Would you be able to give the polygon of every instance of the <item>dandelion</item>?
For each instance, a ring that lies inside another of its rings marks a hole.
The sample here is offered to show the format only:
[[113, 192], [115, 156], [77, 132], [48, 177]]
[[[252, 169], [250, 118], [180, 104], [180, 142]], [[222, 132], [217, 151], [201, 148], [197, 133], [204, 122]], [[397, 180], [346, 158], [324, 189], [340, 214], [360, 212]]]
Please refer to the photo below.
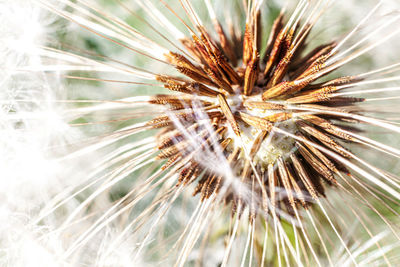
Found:
[[[324, 266], [376, 264], [394, 266], [400, 262], [396, 253], [400, 239], [398, 226], [400, 187], [396, 168], [384, 164], [399, 163], [400, 149], [396, 148], [400, 131], [395, 102], [399, 97], [398, 76], [400, 63], [378, 66], [368, 63], [368, 55], [380, 52], [399, 34], [400, 16], [381, 1], [373, 5], [345, 34], [330, 36], [328, 26], [318, 25], [336, 14], [331, 10], [337, 3], [321, 0], [289, 2], [274, 16], [275, 4], [260, 0], [224, 2], [225, 6], [216, 1], [137, 1], [134, 5], [116, 0], [119, 15], [105, 11], [98, 1], [77, 0], [41, 1], [37, 4], [108, 45], [116, 46], [125, 51], [123, 57], [106, 52], [87, 39], [85, 50], [72, 43], [49, 44], [35, 48], [44, 64], [27, 64], [21, 71], [55, 73], [70, 82], [68, 86], [80, 87], [78, 96], [57, 101], [67, 107], [63, 115], [71, 127], [79, 128], [86, 137], [62, 146], [68, 150], [56, 159], [63, 166], [71, 166], [82, 180], [60, 191], [44, 205], [32, 223], [38, 225], [44, 224], [52, 228], [43, 236], [56, 235], [61, 239], [65, 250], [56, 255], [63, 264], [86, 264], [104, 266], [126, 265], [143, 266], [151, 262], [170, 266]], [[386, 145], [378, 135], [391, 135], [393, 142]], [[124, 92], [119, 85], [132, 86], [136, 91]], [[93, 89], [101, 91], [96, 95], [82, 92]], [[123, 19], [124, 15], [135, 19], [135, 23]], [[383, 164], [373, 162], [382, 157]], [[57, 146], [48, 149], [58, 152]], [[371, 136], [377, 131], [378, 139]]]

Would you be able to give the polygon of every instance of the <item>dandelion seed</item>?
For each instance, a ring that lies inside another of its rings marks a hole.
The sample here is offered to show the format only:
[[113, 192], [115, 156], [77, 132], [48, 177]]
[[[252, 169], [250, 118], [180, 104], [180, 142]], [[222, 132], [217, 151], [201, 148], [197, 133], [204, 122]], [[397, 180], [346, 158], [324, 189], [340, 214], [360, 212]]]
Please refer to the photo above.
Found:
[[[236, 23], [239, 18], [221, 15], [210, 0], [198, 1], [181, 0], [175, 4], [160, 0], [158, 6], [149, 0], [138, 2], [148, 17], [143, 19], [135, 8], [119, 0], [115, 1], [122, 11], [139, 19], [153, 33], [148, 36], [139, 28], [104, 10], [97, 1], [77, 0], [59, 0], [68, 7], [63, 9], [50, 2], [38, 0], [39, 5], [100, 39], [151, 62], [140, 67], [125, 60], [65, 45], [61, 48], [41, 47], [37, 50], [49, 64], [43, 66], [27, 65], [23, 71], [76, 71], [62, 76], [68, 80], [152, 87], [153, 92], [145, 96], [132, 96], [115, 100], [66, 100], [76, 104], [101, 102], [95, 107], [73, 107], [64, 114], [74, 127], [89, 127], [102, 133], [72, 146], [74, 150], [59, 161], [92, 156], [95, 162], [92, 171], [82, 183], [62, 194], [43, 209], [37, 221], [43, 221], [77, 195], [84, 198], [54, 231], [58, 233], [74, 233], [66, 244], [66, 250], [58, 256], [64, 261], [78, 262], [84, 251], [96, 250], [96, 237], [108, 243], [97, 249], [97, 265], [107, 266], [118, 248], [123, 247], [132, 262], [145, 266], [145, 260], [181, 266], [192, 263], [198, 266], [209, 266], [210, 262], [224, 266], [273, 266], [334, 266], [338, 263], [360, 265], [375, 262], [395, 266], [400, 260], [392, 255], [400, 241], [399, 229], [394, 223], [399, 215], [400, 179], [395, 172], [391, 173], [366, 160], [359, 151], [363, 150], [399, 162], [400, 152], [394, 145], [386, 144], [362, 134], [372, 128], [399, 134], [400, 129], [394, 121], [373, 116], [380, 111], [368, 112], [368, 104], [381, 99], [369, 96], [384, 93], [383, 101], [399, 92], [398, 87], [378, 87], [382, 84], [399, 82], [397, 63], [362, 72], [342, 70], [378, 47], [382, 47], [400, 33], [398, 13], [377, 14], [383, 4], [379, 2], [347, 33], [322, 41], [313, 34], [320, 21], [331, 12], [333, 1], [300, 1], [293, 7], [283, 8], [269, 31], [262, 19], [268, 14], [268, 1], [257, 0], [230, 2], [234, 15], [244, 14], [244, 24]], [[391, 245], [382, 245], [383, 235], [372, 232], [372, 225], [364, 208], [376, 216], [396, 239]], [[363, 233], [372, 239], [364, 244], [352, 239], [347, 218], [352, 218], [361, 224]], [[170, 228], [165, 221], [172, 216], [183, 216], [186, 224], [172, 234], [167, 234]], [[118, 186], [124, 188], [125, 193], [110, 203], [101, 198]], [[348, 207], [345, 211], [338, 211], [333, 203], [340, 195]], [[109, 243], [107, 227], [119, 230]], [[218, 243], [223, 249], [209, 256], [213, 243]], [[83, 220], [89, 225], [75, 232], [71, 230]], [[103, 158], [95, 158], [97, 152], [108, 151]], [[370, 41], [378, 33], [385, 35], [378, 40]], [[374, 18], [380, 16], [385, 18], [375, 25]], [[378, 252], [365, 256], [372, 247]], [[125, 182], [132, 176], [136, 177], [130, 184]], [[358, 204], [349, 205], [347, 197]], [[176, 202], [182, 202], [182, 208], [176, 208]], [[339, 243], [340, 251], [334, 250]]]

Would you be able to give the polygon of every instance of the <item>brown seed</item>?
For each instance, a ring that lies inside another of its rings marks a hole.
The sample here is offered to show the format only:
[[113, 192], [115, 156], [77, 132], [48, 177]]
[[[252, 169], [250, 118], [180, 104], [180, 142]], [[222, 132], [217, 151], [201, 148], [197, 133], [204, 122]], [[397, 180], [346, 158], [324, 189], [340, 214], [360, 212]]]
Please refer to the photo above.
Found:
[[247, 96], [251, 95], [253, 88], [257, 81], [259, 69], [259, 57], [256, 51], [253, 55], [253, 56], [247, 65], [246, 68], [244, 79], [244, 94]]
[[[334, 163], [330, 160], [320, 151], [309, 143], [308, 142], [304, 142], [303, 145], [310, 151], [319, 159], [333, 172], [337, 174], [339, 173], [339, 171]], [[296, 135], [310, 142], [312, 142], [305, 137], [305, 136], [298, 132]]]
[[[168, 115], [161, 115], [147, 122], [146, 125], [151, 126], [155, 128], [160, 128], [174, 124], [173, 123]], [[197, 118], [195, 114], [196, 114], [195, 110], [190, 112], [183, 112], [175, 114], [174, 115], [176, 118], [182, 121], [191, 121]], [[214, 111], [212, 112], [208, 112], [207, 115], [210, 118], [218, 117], [222, 115], [219, 111]]]
[[286, 74], [289, 68], [289, 64], [291, 61], [294, 55], [295, 51], [295, 47], [292, 43], [292, 42], [294, 31], [292, 28], [287, 35], [285, 39], [285, 44], [284, 48], [282, 52], [284, 56], [281, 58], [272, 75], [271, 78], [268, 83], [267, 87], [272, 87], [281, 82]]
[[270, 75], [270, 70], [271, 72], [272, 67], [277, 60], [280, 52], [284, 43], [284, 40], [286, 36], [286, 31], [285, 33], [284, 29], [281, 29], [276, 38], [271, 51], [268, 58], [264, 71], [264, 76], [267, 77]]
[[167, 60], [172, 64], [177, 65], [175, 66], [180, 67], [192, 70], [194, 72], [205, 78], [207, 78], [207, 77], [205, 73], [201, 67], [199, 66], [194, 65], [193, 63], [184, 56], [180, 54], [173, 52], [168, 52], [170, 53], [166, 55]]
[[246, 23], [244, 35], [243, 46], [243, 63], [244, 65], [248, 65], [248, 63], [251, 59], [254, 52], [253, 50], [253, 46], [254, 38], [252, 26], [250, 23]]
[[206, 101], [198, 100], [187, 95], [181, 95], [177, 96], [173, 95], [167, 95], [159, 94], [157, 95], [149, 97], [152, 98], [148, 101], [151, 105], [152, 104], [167, 106], [172, 110], [175, 110], [187, 108], [192, 108], [192, 101], [194, 101], [198, 102], [200, 106], [204, 107], [212, 105], [210, 104], [212, 103]]
[[282, 82], [275, 86], [271, 88], [267, 88], [263, 94], [262, 95], [262, 100], [266, 101], [267, 100], [283, 95], [289, 94], [293, 91], [294, 92], [300, 90], [305, 87], [300, 84], [296, 84], [295, 82], [291, 81], [284, 81], [286, 82]]
[[294, 153], [293, 152], [290, 156], [291, 159], [293, 163], [294, 167], [297, 172], [298, 175], [302, 181], [310, 195], [313, 199], [318, 199], [318, 192], [315, 187], [313, 183], [303, 166], [303, 164], [302, 164]]
[[295, 201], [293, 195], [293, 191], [288, 175], [287, 170], [284, 163], [283, 162], [282, 158], [279, 158], [277, 161], [278, 165], [279, 175], [283, 185], [285, 189], [285, 192], [289, 201], [289, 202], [293, 209], [296, 209], [296, 206]]
[[237, 136], [240, 136], [240, 128], [227, 102], [225, 96], [224, 96], [221, 94], [218, 95], [218, 100], [220, 104], [221, 109], [223, 113], [227, 119], [230, 125]]
[[291, 67], [294, 71], [293, 75], [294, 77], [298, 77], [302, 74], [319, 58], [329, 53], [336, 45], [336, 43], [330, 43], [332, 44], [328, 44], [322, 45], [317, 47], [311, 51], [304, 57], [297, 61], [292, 63]]
[[356, 141], [353, 137], [346, 133], [342, 131], [341, 127], [336, 126], [324, 119], [314, 115], [306, 114], [308, 115], [301, 115], [300, 117], [305, 120], [314, 124], [322, 128], [331, 134], [343, 139], [350, 141]]
[[199, 168], [197, 163], [195, 162], [190, 162], [188, 167], [184, 168], [181, 172], [179, 177], [177, 185], [183, 184], [184, 185], [185, 185], [192, 182], [197, 176], [199, 174], [200, 168]]
[[343, 156], [347, 158], [351, 158], [351, 154], [343, 147], [336, 142], [331, 138], [325, 134], [312, 127], [308, 125], [303, 122], [297, 121], [296, 123], [300, 128], [320, 141], [325, 145], [338, 153]]
[[263, 118], [271, 122], [281, 122], [286, 121], [292, 118], [293, 114], [292, 113], [284, 112], [279, 112], [281, 113], [276, 113], [272, 115]]
[[239, 118], [246, 123], [258, 129], [265, 131], [270, 132], [273, 126], [271, 122], [265, 119], [250, 115], [242, 112], [238, 112], [237, 115], [238, 119]]
[[284, 105], [266, 102], [256, 101], [246, 101], [242, 104], [247, 108], [254, 109], [254, 108], [258, 109], [267, 110], [283, 110], [287, 108]]
[[274, 168], [272, 164], [269, 164], [268, 167], [268, 183], [270, 196], [270, 200], [272, 208], [273, 213], [275, 208], [277, 204], [276, 201], [276, 188], [278, 185], [278, 183], [275, 171], [274, 172]]
[[329, 54], [324, 54], [317, 58], [301, 75], [296, 78], [296, 80], [303, 79], [307, 77], [308, 76], [316, 74], [316, 73], [321, 71], [325, 66], [325, 63], [332, 55], [328, 53]]
[[250, 156], [249, 154], [250, 159], [246, 161], [242, 172], [242, 176], [245, 180], [250, 175], [252, 171], [251, 169], [251, 165], [249, 161], [249, 160], [253, 160], [254, 157], [257, 153], [261, 146], [261, 145], [268, 133], [266, 131], [262, 131], [264, 132], [259, 133], [255, 140], [254, 141], [250, 151]]
[[362, 81], [363, 79], [356, 76], [343, 76], [345, 77], [340, 77], [327, 82], [317, 84], [309, 86], [310, 89], [315, 89], [324, 87], [335, 86], [337, 87], [343, 85], [351, 85], [352, 83]]
[[[174, 156], [170, 157], [166, 163], [160, 168], [163, 170], [165, 170], [172, 166], [175, 162], [176, 163], [181, 156], [181, 153], [180, 155], [179, 153]], [[157, 161], [159, 159], [163, 159], [161, 158], [157, 158], [158, 156], [156, 157]]]
[[234, 92], [231, 85], [221, 78], [219, 74], [212, 70], [213, 69], [207, 68], [206, 71], [211, 80], [218, 85], [215, 87], [220, 87], [218, 88], [222, 89], [229, 94], [233, 94]]
[[192, 82], [187, 84], [187, 89], [191, 91], [194, 94], [202, 95], [203, 96], [216, 97], [218, 94], [218, 92], [213, 90], [201, 83], [196, 82]]
[[273, 48], [274, 42], [276, 39], [279, 33], [280, 32], [281, 32], [283, 25], [284, 14], [282, 11], [279, 16], [275, 19], [271, 30], [268, 39], [265, 52], [265, 55], [263, 59], [263, 62], [266, 63]]
[[329, 182], [336, 184], [337, 183], [335, 178], [334, 177], [332, 172], [326, 166], [326, 165], [317, 158], [306, 148], [302, 145], [300, 143], [296, 142], [296, 146], [303, 157], [310, 165], [316, 171]]
[[177, 66], [176, 69], [181, 73], [197, 82], [202, 83], [209, 86], [215, 87], [217, 85], [207, 77], [205, 77], [190, 69], [185, 67]]
[[298, 184], [298, 182], [296, 181], [294, 172], [291, 167], [287, 164], [285, 164], [287, 173], [291, 184], [294, 189], [295, 193], [295, 200], [298, 199], [303, 207], [307, 207], [307, 203], [306, 198], [303, 191]]
[[160, 152], [156, 157], [155, 159], [157, 160], [169, 158], [179, 153], [180, 154], [185, 154], [186, 150], [189, 146], [189, 143], [186, 141], [182, 141], [180, 142], [175, 144], [160, 151]]
[[229, 59], [234, 67], [235, 66], [237, 65], [237, 58], [235, 54], [235, 52], [232, 46], [221, 25], [218, 20], [214, 20], [213, 22], [214, 28], [216, 31], [220, 41], [220, 45], [225, 54]]
[[[174, 129], [176, 130], [171, 130], [163, 134], [158, 136], [157, 140], [158, 144], [158, 149], [163, 149], [173, 145], [174, 144], [183, 140], [184, 139], [184, 135], [183, 134], [179, 129]], [[188, 127], [187, 131], [189, 132], [196, 131], [199, 127], [199, 125], [200, 124], [196, 123]]]
[[319, 89], [313, 90], [309, 92], [306, 92], [302, 95], [287, 99], [286, 101], [292, 104], [297, 104], [312, 103], [331, 100], [330, 99], [332, 98], [332, 93], [340, 89], [334, 86], [329, 86]]

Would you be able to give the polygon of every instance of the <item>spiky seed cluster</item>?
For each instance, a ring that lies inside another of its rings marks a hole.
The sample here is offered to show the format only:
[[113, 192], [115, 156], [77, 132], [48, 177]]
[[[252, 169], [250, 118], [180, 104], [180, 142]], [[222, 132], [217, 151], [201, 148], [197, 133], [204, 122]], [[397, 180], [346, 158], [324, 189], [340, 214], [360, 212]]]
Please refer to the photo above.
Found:
[[[336, 185], [335, 175], [348, 171], [332, 155], [352, 159], [352, 153], [342, 146], [338, 140], [355, 141], [344, 128], [336, 126], [337, 122], [349, 121], [352, 115], [344, 109], [364, 99], [334, 95], [343, 85], [347, 88], [360, 79], [353, 77], [339, 77], [326, 81], [327, 75], [340, 66], [341, 62], [328, 62], [336, 53], [337, 42], [323, 44], [305, 54], [306, 40], [312, 28], [312, 23], [300, 24], [299, 20], [285, 24], [285, 17], [282, 12], [274, 22], [271, 32], [267, 33], [262, 29], [259, 10], [253, 6], [243, 36], [236, 36], [233, 29], [229, 35], [225, 33], [218, 21], [214, 21], [215, 34], [208, 32], [201, 26], [196, 27], [200, 35], [192, 34], [192, 39], [182, 40], [186, 55], [170, 52], [166, 57], [185, 78], [158, 75], [157, 80], [163, 83], [165, 88], [181, 93], [176, 95], [157, 95], [152, 98], [151, 103], [168, 106], [171, 114], [158, 117], [147, 123], [155, 128], [163, 128], [158, 137], [159, 159], [168, 159], [162, 168], [177, 168], [180, 172], [179, 185], [198, 182], [193, 195], [200, 194], [203, 200], [220, 191], [225, 182], [222, 174], [214, 171], [195, 157], [205, 149], [219, 144], [227, 161], [236, 174], [239, 182], [252, 188], [252, 216], [259, 210], [268, 213], [271, 205], [286, 209], [290, 214], [299, 206], [307, 207], [312, 200], [324, 195], [324, 184]], [[232, 187], [228, 185], [223, 198], [235, 208], [239, 206], [243, 208], [246, 204]], [[200, 141], [194, 148], [189, 137], [176, 126], [177, 120]], [[214, 132], [208, 131], [197, 115], [199, 108], [211, 124]], [[264, 53], [260, 50], [262, 39], [269, 36]], [[260, 54], [266, 55], [260, 60]], [[277, 188], [283, 189], [277, 193]]]

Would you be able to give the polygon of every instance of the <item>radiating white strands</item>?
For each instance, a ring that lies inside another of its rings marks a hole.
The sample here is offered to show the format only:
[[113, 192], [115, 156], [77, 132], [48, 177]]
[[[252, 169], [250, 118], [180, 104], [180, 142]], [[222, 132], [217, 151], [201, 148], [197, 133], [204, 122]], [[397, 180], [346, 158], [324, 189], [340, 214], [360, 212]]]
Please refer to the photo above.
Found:
[[[269, 199], [256, 199], [254, 192], [255, 185], [261, 185], [273, 171], [285, 175], [285, 161], [290, 159], [295, 147], [277, 158], [276, 163], [261, 170], [250, 156], [250, 148], [241, 137], [228, 130], [242, 150], [241, 158], [248, 160], [254, 175], [250, 181], [242, 182], [236, 170], [244, 168], [231, 163], [225, 156], [206, 111], [218, 107], [218, 101], [209, 96], [197, 96], [191, 107], [182, 101], [185, 110], [193, 111], [195, 120], [210, 138], [206, 145], [200, 135], [174, 111], [160, 105], [150, 105], [151, 96], [164, 92], [157, 75], [181, 75], [168, 60], [169, 50], [179, 52], [194, 62], [194, 56], [186, 52], [182, 42], [191, 35], [199, 36], [198, 28], [207, 28], [219, 19], [225, 31], [239, 34], [241, 27], [229, 29], [230, 24], [241, 22], [240, 14], [245, 22], [259, 10], [263, 11], [280, 1], [257, 0], [241, 1], [184, 0], [168, 1], [161, 0], [111, 1], [121, 11], [138, 19], [143, 25], [136, 25], [108, 10], [95, 0], [34, 0], [9, 0], [0, 2], [0, 105], [0, 245], [0, 262], [13, 266], [155, 266], [184, 266], [191, 264], [198, 266], [369, 266], [373, 264], [395, 266], [400, 260], [395, 254], [399, 251], [399, 227], [400, 181], [395, 168], [381, 170], [381, 164], [354, 152], [352, 161], [346, 158], [275, 124], [265, 142], [265, 146], [273, 146], [271, 139], [286, 140], [285, 137], [317, 149], [352, 170], [353, 174], [337, 174], [338, 185], [327, 191], [327, 199], [307, 199], [315, 205], [307, 210], [294, 209], [291, 216]], [[397, 99], [399, 94], [399, 57], [388, 64], [373, 54], [399, 41], [399, 18], [396, 2], [391, 5], [384, 1], [375, 1], [366, 8], [357, 1], [303, 0], [284, 3], [291, 12], [287, 14], [285, 30], [298, 26], [300, 34], [294, 36], [296, 50], [308, 34], [307, 25], [315, 25], [310, 38], [339, 42], [325, 68], [315, 76], [327, 74], [339, 67], [368, 58], [372, 67], [362, 63], [350, 73], [342, 73], [367, 79], [350, 85], [339, 86], [333, 97], [352, 96], [366, 97], [358, 113], [349, 113], [345, 110], [326, 110], [310, 105], [292, 105], [279, 100], [270, 103], [284, 104], [294, 114], [293, 123], [305, 114], [340, 116], [369, 126], [379, 133], [400, 134], [399, 119], [376, 118], [368, 111], [367, 104], [379, 114], [382, 102]], [[188, 142], [188, 156], [168, 170], [160, 169], [160, 161], [153, 160], [158, 153], [156, 131], [146, 121], [160, 115], [168, 115], [174, 126]], [[195, 184], [178, 184], [178, 170], [190, 165], [189, 157], [224, 179], [221, 188], [202, 201], [190, 195]], [[60, 20], [107, 44], [103, 55], [54, 40]], [[357, 132], [344, 128], [341, 133], [348, 134], [369, 151], [399, 161], [400, 147], [371, 132]], [[320, 21], [335, 19], [335, 13], [351, 19], [352, 26], [339, 36], [329, 36], [329, 25], [318, 26]], [[288, 192], [281, 183], [272, 189], [278, 202], [292, 197], [298, 201], [304, 192]], [[241, 197], [235, 214], [224, 201], [227, 193]], [[114, 57], [109, 45], [141, 60], [132, 62], [127, 56]], [[226, 19], [220, 16], [227, 10], [233, 10]], [[200, 100], [211, 102], [211, 107], [202, 106]], [[147, 23], [151, 31], [138, 30]], [[222, 12], [216, 8], [225, 5], [227, 9]], [[391, 13], [379, 13], [384, 7]], [[261, 202], [266, 206], [252, 206]], [[250, 219], [254, 211], [258, 216]]]

